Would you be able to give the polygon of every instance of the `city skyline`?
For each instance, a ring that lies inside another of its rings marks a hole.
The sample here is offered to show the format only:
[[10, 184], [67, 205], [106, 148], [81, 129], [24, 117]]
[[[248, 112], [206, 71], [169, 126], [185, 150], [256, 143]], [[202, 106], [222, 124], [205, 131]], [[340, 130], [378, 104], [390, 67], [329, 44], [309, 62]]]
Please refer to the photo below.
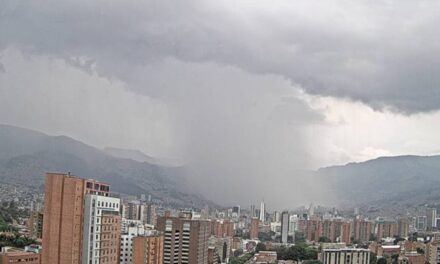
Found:
[[[440, 153], [440, 118], [437, 68], [440, 63], [435, 32], [440, 4], [414, 1], [345, 2], [321, 3], [302, 1], [275, 3], [267, 1], [205, 1], [191, 0], [185, 3], [146, 1], [142, 3], [117, 1], [84, 3], [71, 0], [60, 2], [50, 0], [24, 1], [8, 0], [1, 3], [0, 32], [0, 123], [33, 129], [53, 135], [67, 135], [99, 148], [110, 147], [139, 150], [153, 157], [169, 159], [186, 165], [195, 188], [210, 199], [226, 202], [256, 200], [254, 193], [262, 193], [272, 203], [281, 200], [277, 194], [291, 192], [293, 201], [302, 199], [308, 193], [298, 186], [311, 185], [321, 189], [318, 193], [324, 193], [326, 189], [317, 181], [310, 183], [306, 171], [332, 165], [363, 161], [382, 156], [407, 155], [431, 155]], [[218, 187], [207, 192], [207, 186]], [[274, 182], [284, 182], [281, 186], [275, 186]]]

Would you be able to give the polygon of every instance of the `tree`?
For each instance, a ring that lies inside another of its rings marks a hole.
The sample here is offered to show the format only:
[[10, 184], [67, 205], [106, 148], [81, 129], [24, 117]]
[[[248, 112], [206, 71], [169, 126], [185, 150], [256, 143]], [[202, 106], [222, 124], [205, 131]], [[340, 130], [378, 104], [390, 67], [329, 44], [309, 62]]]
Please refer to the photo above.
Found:
[[295, 242], [297, 243], [301, 242], [305, 242], [305, 237], [303, 232], [297, 232], [299, 231], [295, 232]]
[[323, 242], [328, 243], [332, 241], [327, 237], [325, 236], [321, 236], [321, 238], [320, 236], [318, 242]]
[[369, 240], [370, 241], [377, 241], [377, 236], [376, 235], [372, 233], [371, 235], [370, 233]]
[[259, 243], [256, 245], [255, 252], [265, 251], [266, 249], [266, 248], [265, 244], [261, 243]]
[[380, 257], [377, 261], [377, 264], [387, 264], [387, 262], [385, 258], [383, 256], [381, 259]]
[[242, 249], [238, 249], [233, 252], [234, 257], [238, 257], [243, 254], [243, 250]]
[[369, 264], [376, 264], [377, 260], [377, 255], [375, 253], [371, 252], [370, 255], [370, 260]]
[[394, 241], [393, 242], [395, 246], [396, 244], [397, 246], [398, 242], [402, 241], [406, 240], [405, 239], [399, 236], [396, 236]]
[[304, 264], [321, 264], [323, 263], [319, 260], [307, 260], [302, 263]]

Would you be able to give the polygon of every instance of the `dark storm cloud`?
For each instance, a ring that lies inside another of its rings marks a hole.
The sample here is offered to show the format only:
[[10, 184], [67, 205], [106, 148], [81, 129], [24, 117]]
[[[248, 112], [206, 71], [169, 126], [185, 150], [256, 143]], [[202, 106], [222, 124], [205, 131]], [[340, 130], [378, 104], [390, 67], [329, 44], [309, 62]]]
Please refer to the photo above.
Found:
[[[359, 1], [353, 2], [341, 1], [328, 4], [309, 1], [298, 2], [216, 1], [79, 1], [5, 1], [0, 2], [0, 47], [16, 46], [29, 51], [60, 56], [67, 59], [80, 56], [95, 62], [99, 73], [108, 76], [116, 76], [132, 84], [131, 88], [155, 96], [162, 96], [158, 90], [145, 87], [143, 78], [138, 73], [144, 65], [160, 61], [169, 57], [192, 62], [213, 62], [238, 66], [250, 72], [280, 74], [312, 94], [346, 97], [364, 102], [377, 109], [387, 109], [407, 113], [431, 111], [440, 108], [440, 44], [436, 28], [440, 21], [438, 3], [427, 1]], [[84, 63], [81, 67], [88, 68], [91, 64]]]

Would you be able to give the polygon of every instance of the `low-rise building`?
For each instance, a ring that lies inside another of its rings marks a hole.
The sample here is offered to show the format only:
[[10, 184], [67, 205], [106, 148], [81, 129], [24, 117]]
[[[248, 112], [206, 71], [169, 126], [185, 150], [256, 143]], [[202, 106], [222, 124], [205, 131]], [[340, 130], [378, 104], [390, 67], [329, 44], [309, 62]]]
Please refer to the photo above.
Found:
[[370, 264], [370, 250], [366, 249], [354, 248], [342, 248], [340, 249], [323, 249], [320, 255], [321, 261], [325, 264], [340, 264], [344, 263], [357, 264]]
[[4, 247], [6, 248], [2, 248], [2, 250], [0, 254], [0, 264], [20, 263], [21, 264], [41, 264], [41, 253], [27, 252], [20, 249], [8, 247]]

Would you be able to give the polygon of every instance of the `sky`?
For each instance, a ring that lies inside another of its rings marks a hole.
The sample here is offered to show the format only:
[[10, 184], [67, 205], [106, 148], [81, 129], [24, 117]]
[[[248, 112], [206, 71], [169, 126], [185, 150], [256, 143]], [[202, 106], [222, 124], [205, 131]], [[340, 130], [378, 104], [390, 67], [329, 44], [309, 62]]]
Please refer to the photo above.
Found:
[[[252, 204], [264, 199], [273, 205], [283, 199], [284, 205], [309, 201], [314, 198], [306, 194], [304, 186], [318, 186], [303, 172], [326, 166], [363, 161], [377, 157], [410, 154], [431, 155], [440, 153], [440, 74], [440, 36], [436, 33], [439, 20], [440, 3], [432, 1], [381, 0], [375, 1], [299, 1], [203, 0], [170, 1], [98, 0], [94, 1], [4, 0], [0, 2], [0, 122], [37, 130], [53, 135], [67, 135], [99, 148], [114, 147], [140, 150], [152, 156], [177, 159], [191, 168], [192, 183], [207, 197], [220, 202]], [[205, 192], [206, 186], [216, 186]]]

